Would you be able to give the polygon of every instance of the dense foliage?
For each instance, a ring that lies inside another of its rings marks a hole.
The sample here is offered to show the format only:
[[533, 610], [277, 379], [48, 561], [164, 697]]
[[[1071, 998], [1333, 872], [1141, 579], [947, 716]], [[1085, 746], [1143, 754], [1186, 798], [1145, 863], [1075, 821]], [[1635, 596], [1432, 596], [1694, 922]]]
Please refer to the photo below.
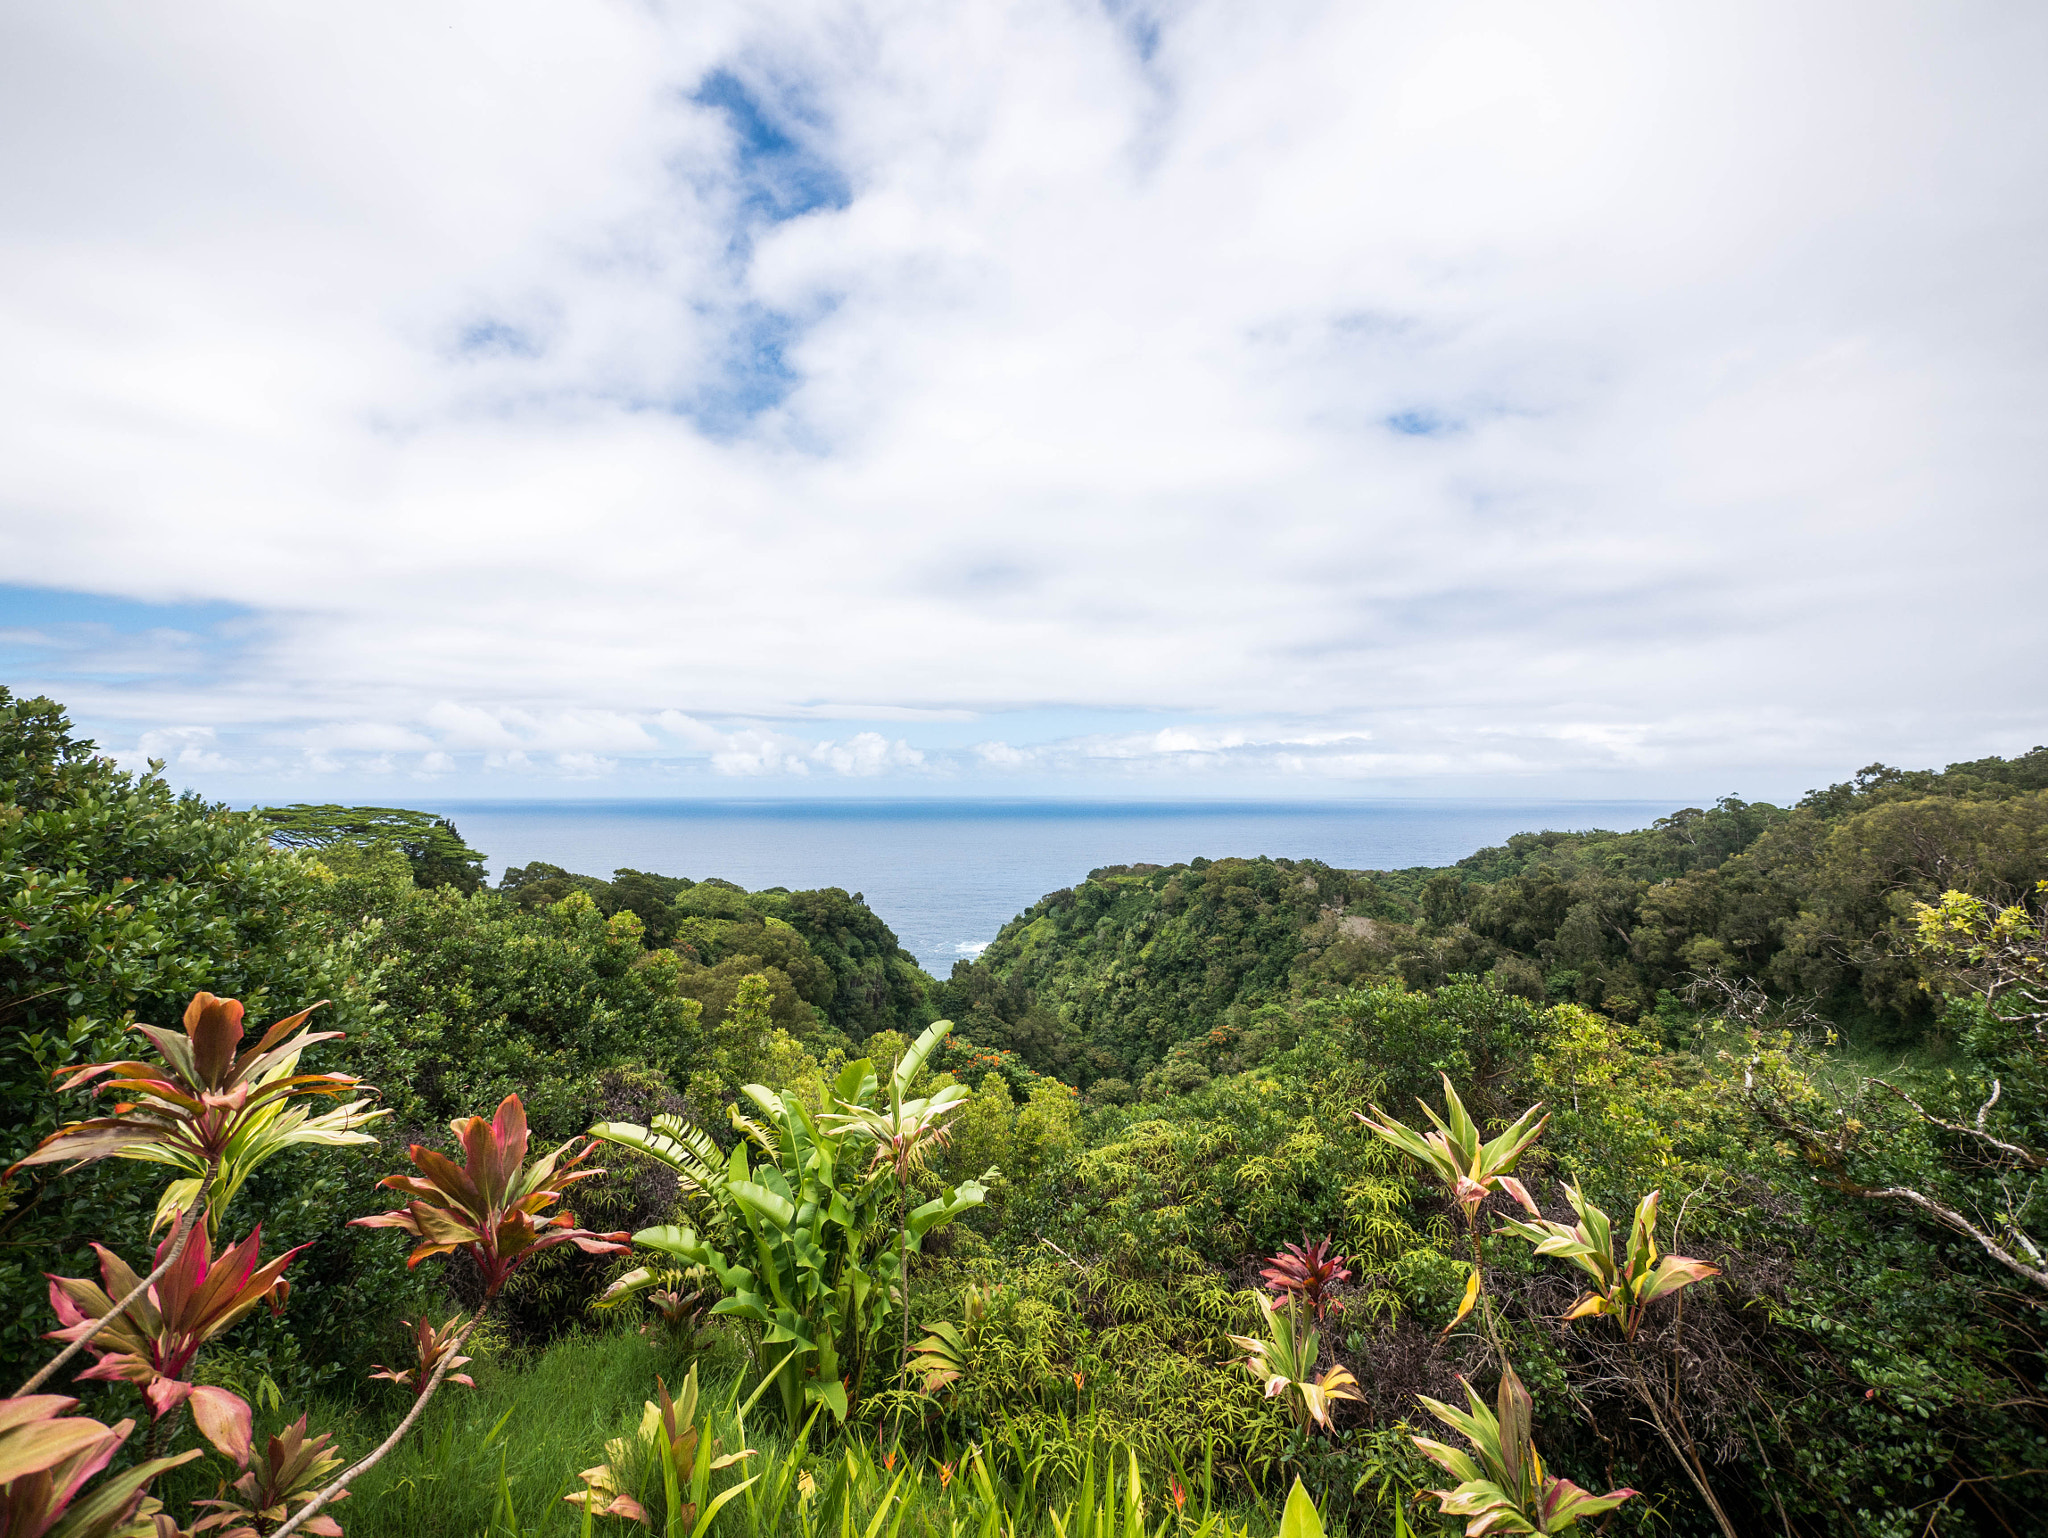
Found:
[[[0, 990], [0, 1105], [0, 1162], [13, 1163], [69, 1115], [52, 1075], [69, 1067], [119, 1054], [131, 1020], [175, 1021], [197, 990], [236, 995], [264, 1019], [325, 997], [324, 1024], [343, 1031], [358, 1029], [373, 1016], [376, 979], [360, 933], [333, 927], [319, 905], [319, 877], [304, 860], [271, 851], [259, 821], [171, 791], [157, 769], [130, 774], [74, 736], [60, 707], [49, 699], [18, 699], [0, 687]], [[24, 1170], [0, 1191], [0, 1371], [20, 1378], [46, 1324], [42, 1272], [93, 1267], [92, 1239], [139, 1254], [162, 1182], [134, 1165], [113, 1163], [66, 1175], [58, 1165]]]
[[[122, 1130], [60, 1136], [105, 1158], [20, 1164], [0, 1195], [0, 1273], [13, 1371], [42, 1359], [40, 1332], [107, 1325], [89, 1376], [7, 1404], [0, 1499], [57, 1510], [65, 1479], [107, 1494], [111, 1538], [145, 1492], [262, 1533], [315, 1505], [337, 1469], [357, 1463], [348, 1532], [826, 1532], [1449, 1533], [1487, 1515], [1530, 1531], [1946, 1535], [2024, 1532], [2048, 1494], [2040, 1315], [2048, 1303], [2047, 752], [1918, 774], [1873, 769], [1785, 810], [1731, 799], [1630, 834], [1525, 834], [1447, 870], [1362, 873], [1273, 859], [1105, 869], [1040, 903], [943, 985], [922, 977], [857, 895], [766, 891], [621, 869], [608, 881], [527, 865], [490, 891], [423, 861], [431, 817], [387, 809], [295, 808], [279, 823], [210, 806], [97, 757], [51, 702], [0, 695], [1, 1067], [10, 1164], [95, 1105]], [[247, 1098], [286, 1072], [324, 1105], [376, 1093], [332, 1138], [249, 1140], [280, 1124]], [[235, 1273], [216, 1297], [183, 1283], [129, 1317], [114, 1302], [151, 1252], [154, 1215], [166, 1274]], [[282, 1034], [238, 1057], [235, 994]], [[73, 1450], [40, 1471], [17, 1458], [24, 1435]], [[1910, 1041], [1911, 1059], [1868, 1078], [1872, 1045]], [[182, 1137], [174, 1169], [136, 1162]], [[36, 1271], [64, 1277], [53, 1314]]]
[[499, 888], [521, 907], [532, 911], [558, 902], [574, 892], [586, 893], [606, 918], [627, 911], [638, 919], [648, 948], [671, 948], [685, 961], [686, 990], [704, 1005], [708, 1025], [718, 1024], [744, 976], [768, 976], [776, 999], [776, 1024], [798, 1036], [829, 1029], [841, 1046], [855, 1045], [877, 1030], [914, 1031], [932, 1019], [926, 997], [928, 981], [882, 920], [869, 909], [860, 895], [833, 888], [801, 891], [773, 888], [753, 893], [720, 878], [697, 880], [620, 869], [609, 882], [538, 862], [506, 870]]
[[1637, 833], [1524, 833], [1442, 870], [1340, 871], [1310, 860], [1238, 859], [1099, 868], [1080, 886], [1048, 895], [1011, 923], [976, 961], [958, 963], [936, 1002], [976, 1042], [1014, 1051], [1030, 1066], [1087, 1086], [1106, 1079], [1108, 1099], [1147, 1085], [1168, 1093], [1189, 1087], [1166, 1066], [1172, 1051], [1243, 1007], [1393, 978], [1426, 989], [1465, 973], [1537, 1002], [1575, 1001], [1627, 1022], [1686, 1017], [1682, 990], [1707, 972], [1757, 980], [1779, 998], [1804, 997], [1853, 1041], [1891, 1047], [1921, 1040], [1938, 1022], [1937, 1000], [1909, 941], [1912, 907], [1951, 888], [2010, 903], [2048, 873], [2048, 747], [2011, 760], [1993, 758], [1912, 774], [1876, 765], [1787, 809], [1733, 799], [1676, 813]]

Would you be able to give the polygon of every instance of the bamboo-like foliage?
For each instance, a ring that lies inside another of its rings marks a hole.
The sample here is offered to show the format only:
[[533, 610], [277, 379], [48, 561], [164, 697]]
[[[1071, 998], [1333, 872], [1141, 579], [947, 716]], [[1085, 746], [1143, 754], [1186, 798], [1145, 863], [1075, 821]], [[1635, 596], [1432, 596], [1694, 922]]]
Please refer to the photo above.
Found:
[[[656, 1118], [651, 1127], [609, 1122], [592, 1127], [591, 1136], [653, 1157], [677, 1172], [687, 1192], [705, 1202], [732, 1237], [721, 1245], [689, 1226], [661, 1225], [634, 1234], [635, 1243], [689, 1264], [709, 1267], [724, 1295], [712, 1313], [744, 1321], [758, 1333], [764, 1375], [772, 1379], [785, 1425], [795, 1428], [818, 1403], [843, 1420], [874, 1348], [891, 1319], [904, 1258], [929, 1232], [982, 1202], [987, 1191], [979, 1181], [964, 1181], [903, 1214], [899, 1244], [892, 1246], [887, 1211], [895, 1186], [895, 1158], [876, 1159], [880, 1146], [847, 1111], [818, 1116], [796, 1094], [748, 1084], [743, 1092], [757, 1115], [731, 1114], [744, 1139], [726, 1156], [706, 1136], [671, 1117]], [[846, 1065], [831, 1088], [834, 1102], [876, 1113], [879, 1083], [872, 1063], [862, 1058]]]
[[1572, 1227], [1539, 1218], [1530, 1222], [1506, 1219], [1500, 1232], [1515, 1234], [1535, 1244], [1535, 1253], [1567, 1260], [1587, 1275], [1591, 1284], [1564, 1317], [1568, 1320], [1603, 1314], [1620, 1319], [1625, 1337], [1633, 1339], [1648, 1304], [1720, 1273], [1718, 1266], [1676, 1254], [1660, 1256], [1654, 1234], [1660, 1192], [1652, 1191], [1637, 1204], [1626, 1254], [1620, 1262], [1615, 1259], [1609, 1215], [1586, 1199], [1576, 1181], [1563, 1187], [1579, 1222]]
[[1418, 1396], [1431, 1413], [1464, 1436], [1471, 1445], [1471, 1453], [1423, 1437], [1414, 1438], [1417, 1448], [1462, 1483], [1453, 1489], [1432, 1491], [1445, 1515], [1470, 1518], [1466, 1531], [1471, 1534], [1552, 1534], [1564, 1532], [1583, 1519], [1610, 1511], [1640, 1492], [1624, 1487], [1596, 1497], [1571, 1481], [1549, 1475], [1531, 1438], [1532, 1400], [1511, 1367], [1503, 1371], [1494, 1410], [1465, 1382], [1469, 1411], [1461, 1411], [1426, 1396]]

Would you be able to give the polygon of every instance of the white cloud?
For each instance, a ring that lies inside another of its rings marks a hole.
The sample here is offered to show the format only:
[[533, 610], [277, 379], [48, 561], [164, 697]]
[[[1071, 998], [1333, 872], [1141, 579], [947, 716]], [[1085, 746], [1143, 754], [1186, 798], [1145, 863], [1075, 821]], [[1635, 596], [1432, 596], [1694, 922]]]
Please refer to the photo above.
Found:
[[210, 727], [189, 726], [160, 729], [143, 733], [133, 753], [117, 755], [127, 768], [142, 770], [151, 760], [163, 760], [168, 767], [182, 774], [235, 773], [249, 766], [216, 751], [217, 733]]
[[[1193, 775], [1277, 782], [1594, 775], [1688, 780], [2025, 748], [2048, 684], [2040, 509], [2048, 399], [2048, 106], [2035, 81], [2048, 15], [2007, 5], [1357, 6], [1322, 0], [1161, 7], [1149, 56], [1115, 9], [1030, 0], [1004, 9], [832, 0], [743, 5], [455, 4], [433, 29], [395, 0], [354, 6], [338, 26], [296, 10], [206, 0], [160, 16], [84, 0], [10, 15], [0, 59], [0, 416], [11, 428], [0, 524], [13, 581], [257, 607], [265, 622], [227, 650], [176, 636], [28, 647], [55, 690], [126, 739], [200, 721], [220, 734], [192, 774], [442, 763], [456, 780], [672, 772], [772, 778]], [[723, 69], [796, 148], [752, 160], [710, 80]], [[1145, 728], [1010, 730], [1008, 712], [1152, 716]], [[1957, 626], [2000, 667], [1960, 667], [1922, 632]]]
[[617, 767], [616, 760], [591, 753], [558, 753], [555, 758], [555, 767], [561, 777], [572, 780], [601, 779], [611, 774]]
[[910, 769], [924, 765], [925, 755], [900, 738], [892, 742], [875, 732], [861, 732], [843, 742], [827, 741], [818, 743], [811, 753], [811, 759], [843, 775], [866, 776], [878, 775], [893, 769]]

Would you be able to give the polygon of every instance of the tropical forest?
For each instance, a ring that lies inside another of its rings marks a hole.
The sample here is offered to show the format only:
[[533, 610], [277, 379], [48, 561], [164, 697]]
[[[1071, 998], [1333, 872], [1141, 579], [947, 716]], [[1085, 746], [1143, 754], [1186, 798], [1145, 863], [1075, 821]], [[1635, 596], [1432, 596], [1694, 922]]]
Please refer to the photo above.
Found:
[[714, 873], [490, 866], [449, 819], [401, 808], [304, 804], [234, 811], [101, 754], [52, 699], [0, 692], [0, 1356], [0, 1538], [490, 1538], [654, 1534], [669, 1538], [1416, 1538], [1436, 1534], [2003, 1535], [2038, 1533], [2048, 1501], [2048, 748], [1921, 770], [1872, 765], [1785, 806], [1727, 798], [1628, 832], [1530, 830], [1442, 869], [1358, 870], [1274, 857], [1103, 867], [1021, 912], [979, 956], [933, 978], [857, 894], [745, 888]]

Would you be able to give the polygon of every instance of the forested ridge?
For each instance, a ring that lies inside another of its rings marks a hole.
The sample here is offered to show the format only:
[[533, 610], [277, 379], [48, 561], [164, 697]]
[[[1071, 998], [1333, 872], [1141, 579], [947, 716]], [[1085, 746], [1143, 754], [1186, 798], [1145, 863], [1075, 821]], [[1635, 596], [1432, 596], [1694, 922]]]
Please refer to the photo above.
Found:
[[[2031, 1531], [2048, 1488], [2041, 1340], [2048, 1251], [2048, 951], [2041, 940], [2048, 749], [1921, 772], [1874, 767], [1785, 808], [1727, 799], [1630, 833], [1526, 833], [1444, 869], [1365, 872], [1266, 858], [1103, 869], [1030, 907], [975, 962], [926, 978], [857, 893], [748, 891], [716, 877], [512, 867], [494, 887], [452, 823], [408, 809], [304, 806], [238, 813], [121, 769], [73, 733], [59, 705], [0, 693], [0, 1081], [9, 1164], [120, 1108], [71, 1078], [146, 1047], [133, 1021], [175, 1027], [196, 992], [240, 998], [254, 1028], [323, 999], [301, 1074], [359, 1078], [373, 1112], [337, 1143], [272, 1148], [220, 1202], [219, 1246], [261, 1227], [265, 1255], [290, 1252], [290, 1290], [187, 1357], [57, 1384], [89, 1415], [142, 1421], [105, 1476], [185, 1448], [198, 1460], [152, 1474], [168, 1512], [229, 1490], [238, 1470], [197, 1406], [252, 1405], [258, 1449], [302, 1413], [351, 1460], [387, 1436], [451, 1339], [468, 1369], [335, 1511], [347, 1533], [787, 1532], [1268, 1534], [1461, 1532], [1487, 1495], [1415, 1436], [1468, 1446], [1429, 1406], [1474, 1392], [1543, 1451], [1536, 1495], [1500, 1488], [1501, 1531], [1564, 1531], [1559, 1477], [1584, 1488], [1586, 1528], [1618, 1533], [1995, 1534]], [[42, 1359], [59, 1319], [45, 1276], [96, 1276], [95, 1245], [142, 1262], [169, 1172], [120, 1155], [16, 1164], [0, 1189], [0, 1349], [17, 1381]], [[535, 1153], [596, 1134], [609, 1173], [574, 1184], [574, 1229], [515, 1266], [478, 1239], [408, 1267], [377, 1181], [454, 1179], [410, 1144], [492, 1145], [514, 1103]], [[702, 1380], [704, 1408], [661, 1410], [666, 1394]], [[706, 1457], [665, 1488], [685, 1442]]]
[[1639, 832], [1526, 832], [1444, 868], [1347, 872], [1312, 861], [1236, 859], [1096, 869], [1083, 885], [1048, 895], [1006, 927], [976, 962], [956, 966], [939, 1003], [976, 1040], [1016, 1050], [1033, 1066], [1120, 1096], [1134, 1086], [1185, 1084], [1186, 1071], [1167, 1067], [1177, 1047], [1248, 1007], [1390, 980], [1428, 989], [1465, 974], [1537, 1003], [1573, 1001], [1673, 1039], [1692, 1014], [1684, 993], [1705, 974], [1755, 981], [1781, 1000], [1798, 999], [1859, 1046], [1907, 1048], [1936, 1029], [1941, 999], [1909, 945], [1913, 905], [1954, 888], [2013, 903], [2048, 871], [2048, 747], [2025, 754], [1907, 772], [1876, 764], [1785, 809], [1731, 798], [1676, 813]]

